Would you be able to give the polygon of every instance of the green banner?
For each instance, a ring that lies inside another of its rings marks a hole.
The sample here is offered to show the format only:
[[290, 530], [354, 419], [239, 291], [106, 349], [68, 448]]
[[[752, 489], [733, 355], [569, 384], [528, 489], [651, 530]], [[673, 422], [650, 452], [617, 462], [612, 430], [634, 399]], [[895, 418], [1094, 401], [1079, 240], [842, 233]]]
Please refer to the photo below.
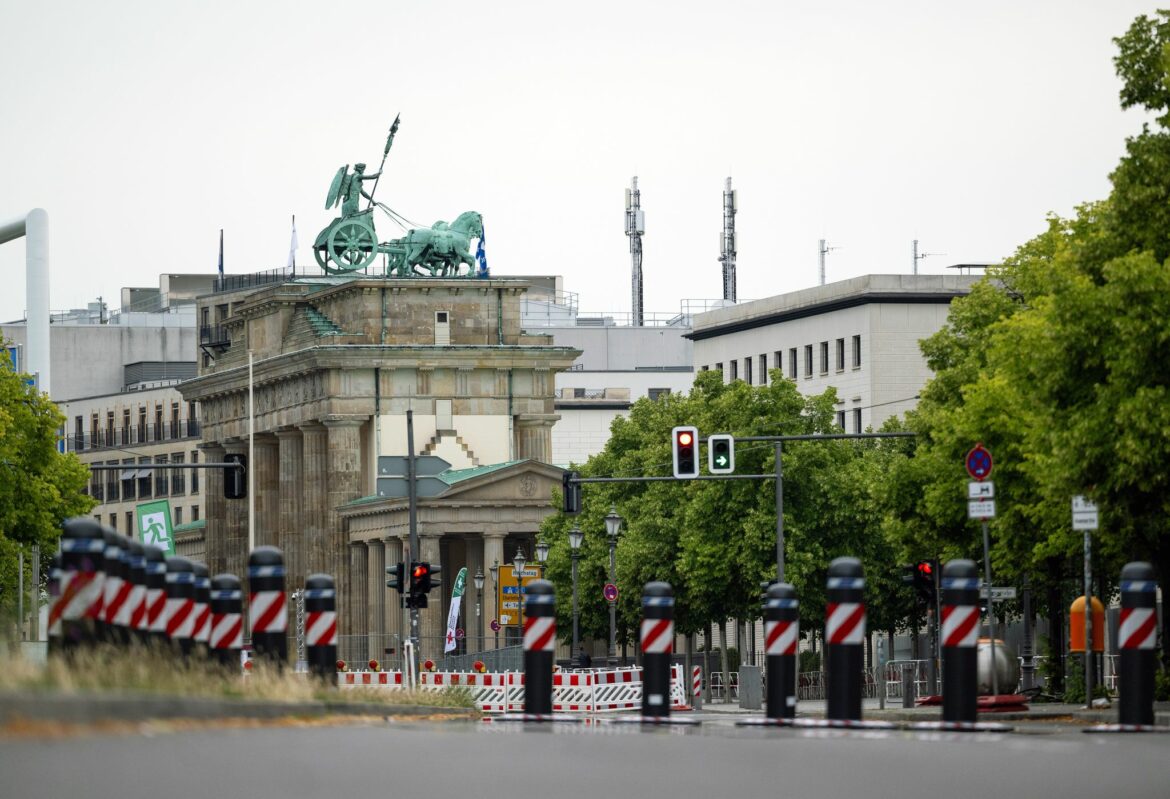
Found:
[[161, 500], [137, 505], [136, 510], [138, 538], [142, 543], [156, 546], [163, 550], [165, 556], [172, 556], [175, 552], [169, 500]]

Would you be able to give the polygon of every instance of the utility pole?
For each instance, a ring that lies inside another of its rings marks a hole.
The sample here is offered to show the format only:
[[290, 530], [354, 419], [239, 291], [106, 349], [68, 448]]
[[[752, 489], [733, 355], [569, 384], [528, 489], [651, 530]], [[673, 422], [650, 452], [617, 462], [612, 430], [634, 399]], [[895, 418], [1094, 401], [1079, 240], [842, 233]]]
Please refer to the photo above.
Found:
[[941, 255], [945, 255], [945, 253], [940, 253], [918, 252], [918, 246], [919, 242], [916, 238], [912, 243], [912, 274], [917, 275], [918, 273], [918, 262], [924, 258]]
[[723, 229], [721, 237], [721, 253], [719, 260], [722, 264], [723, 300], [733, 303], [737, 302], [736, 263], [735, 219], [737, 211], [737, 192], [732, 189], [732, 178], [727, 176], [723, 196]]
[[[417, 500], [416, 467], [413, 430], [413, 410], [406, 410], [408, 458], [407, 459], [409, 551], [404, 559], [408, 596], [411, 587], [413, 558], [418, 556], [419, 550], [417, 523]], [[411, 606], [410, 611], [410, 635], [416, 660], [419, 641], [419, 609]]]
[[631, 182], [631, 188], [626, 190], [626, 223], [625, 232], [629, 239], [632, 262], [632, 291], [631, 326], [642, 327], [643, 321], [642, 238], [644, 231], [644, 215], [640, 205], [640, 191], [638, 187], [638, 177], [634, 176]]
[[840, 247], [829, 247], [825, 239], [819, 240], [818, 259], [819, 285], [825, 285], [826, 281], [826, 255], [830, 252]]

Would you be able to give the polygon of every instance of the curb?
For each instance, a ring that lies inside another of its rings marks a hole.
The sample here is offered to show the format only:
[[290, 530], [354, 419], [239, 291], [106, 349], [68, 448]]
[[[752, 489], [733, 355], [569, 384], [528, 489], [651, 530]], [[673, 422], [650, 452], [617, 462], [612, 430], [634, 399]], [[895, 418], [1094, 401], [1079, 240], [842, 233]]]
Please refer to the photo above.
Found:
[[322, 701], [316, 702], [278, 702], [129, 694], [98, 695], [92, 694], [67, 695], [55, 694], [7, 694], [0, 694], [0, 726], [20, 719], [83, 724], [114, 720], [123, 721], [144, 721], [162, 719], [182, 719], [209, 720], [235, 718], [270, 720], [287, 717], [322, 717], [332, 715], [395, 717], [416, 717], [436, 715], [464, 717], [468, 720], [478, 719], [478, 712], [463, 708]]

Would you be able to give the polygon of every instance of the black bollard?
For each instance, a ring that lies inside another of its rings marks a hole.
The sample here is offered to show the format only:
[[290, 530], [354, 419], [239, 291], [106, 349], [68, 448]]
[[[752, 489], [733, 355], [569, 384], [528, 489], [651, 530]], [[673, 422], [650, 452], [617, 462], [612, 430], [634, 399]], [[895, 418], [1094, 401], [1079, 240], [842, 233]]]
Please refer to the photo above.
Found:
[[310, 673], [323, 681], [335, 680], [337, 656], [337, 628], [335, 583], [331, 576], [324, 574], [313, 574], [306, 579], [304, 596], [306, 657]]
[[[77, 517], [65, 521], [61, 541], [61, 559], [60, 594], [54, 609], [61, 623], [61, 635], [62, 651], [67, 654], [94, 645], [97, 631], [95, 622], [102, 595], [101, 569], [105, 546], [101, 526], [94, 520], [84, 517]], [[50, 626], [56, 621], [51, 616]]]
[[211, 625], [211, 614], [209, 602], [210, 586], [209, 568], [202, 562], [193, 561], [192, 566], [195, 577], [195, 600], [194, 611], [195, 615], [194, 630], [192, 639], [194, 655], [200, 659], [207, 659], [209, 652], [209, 641]]
[[673, 650], [674, 626], [674, 600], [672, 587], [666, 582], [650, 582], [644, 586], [642, 603], [643, 607], [643, 618], [640, 630], [640, 645], [643, 656], [643, 685], [642, 716], [652, 718], [668, 718], [670, 714], [670, 663]]
[[553, 703], [553, 672], [556, 637], [555, 598], [553, 583], [544, 580], [530, 582], [525, 589], [525, 604], [526, 612], [523, 635], [525, 682], [525, 714], [531, 716], [551, 716]]
[[143, 545], [138, 541], [129, 539], [129, 570], [131, 589], [126, 603], [129, 616], [127, 627], [131, 643], [142, 646], [149, 641], [149, 630], [147, 604], [146, 560]]
[[240, 653], [243, 645], [242, 591], [240, 581], [234, 574], [220, 574], [211, 579], [209, 602], [211, 611], [211, 623], [210, 644], [213, 660], [218, 660], [222, 665], [238, 674], [241, 667]]
[[94, 624], [96, 641], [105, 644], [114, 645], [116, 641], [110, 609], [115, 601], [121, 582], [119, 573], [120, 551], [117, 532], [112, 528], [102, 524], [103, 552], [101, 561], [102, 591], [95, 608]]
[[764, 604], [766, 669], [767, 673], [766, 717], [770, 719], [794, 718], [796, 709], [797, 645], [799, 637], [799, 605], [794, 587], [785, 582], [769, 585]]
[[288, 618], [285, 588], [285, 573], [282, 551], [271, 546], [261, 546], [253, 550], [248, 561], [250, 627], [254, 658], [266, 660], [281, 669], [289, 657], [287, 635]]
[[195, 612], [195, 577], [191, 562], [184, 557], [174, 556], [167, 559], [166, 588], [165, 629], [173, 652], [185, 658], [191, 654], [193, 643]]
[[866, 617], [863, 570], [859, 560], [851, 557], [841, 557], [833, 560], [828, 568], [825, 641], [827, 652], [827, 719], [838, 721], [861, 721], [861, 712], [863, 665], [863, 645], [865, 637]]
[[166, 625], [166, 565], [164, 551], [154, 545], [144, 544], [143, 548], [145, 563], [146, 587], [146, 617], [147, 643], [152, 646], [163, 647], [167, 644]]
[[943, 670], [943, 721], [976, 723], [978, 686], [977, 665], [977, 644], [980, 617], [979, 598], [979, 576], [976, 564], [970, 560], [952, 560], [945, 565], [942, 572], [941, 589], [942, 608], [940, 638], [942, 646]]
[[49, 598], [49, 610], [47, 636], [47, 654], [52, 657], [57, 655], [61, 652], [62, 629], [60, 618], [60, 612], [57, 606], [60, 596], [61, 566], [61, 553], [55, 553], [50, 561], [47, 583], [47, 591]]
[[1120, 651], [1118, 681], [1119, 693], [1119, 723], [1123, 725], [1152, 725], [1156, 722], [1153, 704], [1157, 664], [1155, 651], [1157, 626], [1155, 572], [1151, 564], [1144, 562], [1129, 562], [1121, 570], [1121, 606], [1118, 639]]

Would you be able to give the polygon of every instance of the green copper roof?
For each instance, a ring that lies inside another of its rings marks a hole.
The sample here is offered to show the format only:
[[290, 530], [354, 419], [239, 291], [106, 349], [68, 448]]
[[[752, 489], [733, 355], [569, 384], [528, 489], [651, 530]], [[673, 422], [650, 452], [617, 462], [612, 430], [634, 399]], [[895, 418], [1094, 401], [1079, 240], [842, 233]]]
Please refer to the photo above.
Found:
[[174, 526], [172, 533], [178, 534], [203, 529], [206, 527], [206, 520], [203, 519], [198, 520]]
[[507, 468], [523, 462], [521, 459], [458, 470], [450, 469], [436, 476], [450, 485]]

